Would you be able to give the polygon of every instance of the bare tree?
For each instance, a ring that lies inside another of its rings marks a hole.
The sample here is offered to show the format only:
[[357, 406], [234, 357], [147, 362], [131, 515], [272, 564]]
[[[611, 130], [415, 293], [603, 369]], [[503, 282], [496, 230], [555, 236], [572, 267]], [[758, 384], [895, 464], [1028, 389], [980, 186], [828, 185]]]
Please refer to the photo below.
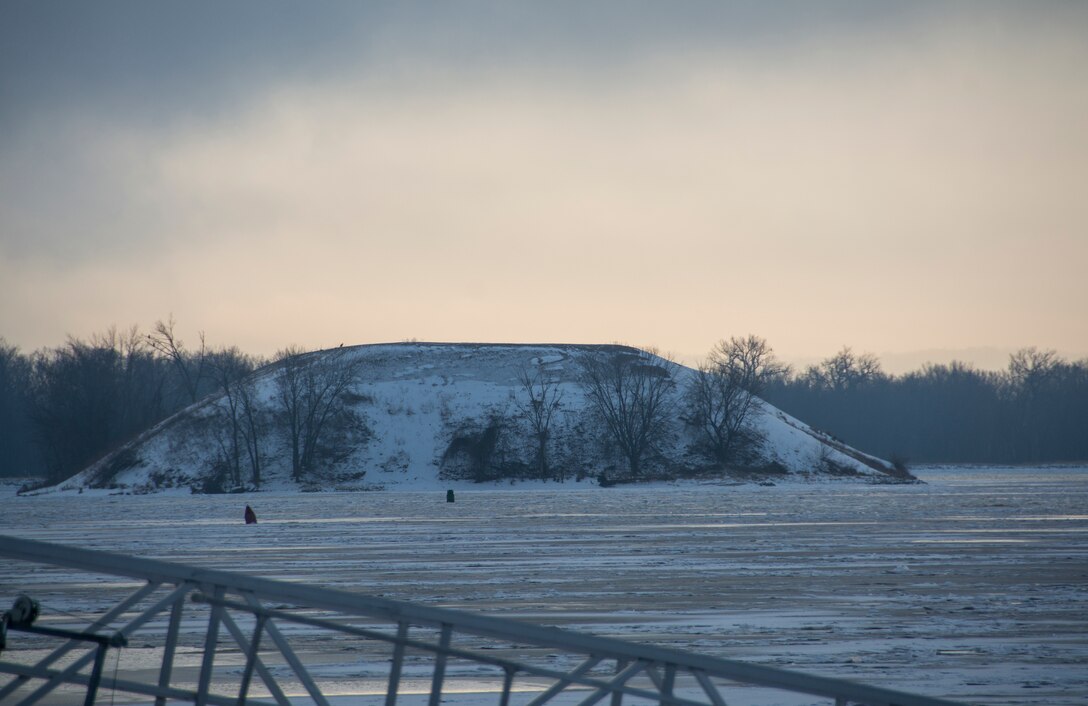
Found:
[[292, 451], [292, 475], [296, 481], [314, 469], [322, 436], [331, 420], [346, 413], [342, 397], [357, 380], [360, 366], [358, 359], [345, 348], [308, 354], [290, 347], [276, 356], [281, 366], [277, 380], [281, 412], [285, 420]]
[[276, 378], [278, 398], [281, 413], [290, 443], [292, 456], [292, 475], [295, 480], [300, 479], [302, 474], [302, 450], [303, 442], [302, 421], [305, 415], [303, 408], [304, 404], [303, 397], [304, 391], [303, 374], [305, 350], [297, 347], [289, 347], [276, 353], [276, 361], [281, 365]]
[[336, 349], [323, 355], [307, 366], [304, 377], [305, 403], [303, 422], [303, 442], [302, 471], [313, 471], [320, 441], [329, 422], [344, 413], [343, 396], [357, 381], [360, 366], [357, 358], [343, 349]]
[[118, 358], [119, 428], [126, 433], [133, 433], [143, 428], [164, 415], [164, 389], [167, 376], [155, 360], [137, 326], [133, 325], [124, 332], [111, 327], [103, 334], [92, 335], [90, 346], [114, 350]]
[[262, 448], [266, 425], [265, 419], [266, 415], [256, 398], [257, 394], [255, 383], [252, 375], [239, 382], [238, 389], [238, 394], [241, 404], [241, 414], [242, 420], [240, 426], [242, 436], [250, 466], [250, 479], [254, 486], [259, 488], [262, 481], [261, 473], [263, 464]]
[[1058, 378], [1064, 363], [1055, 350], [1040, 350], [1036, 347], [1022, 348], [1011, 355], [1008, 368], [1009, 399], [1012, 404], [1012, 417], [1027, 458], [1032, 460], [1040, 458], [1044, 430], [1038, 422], [1043, 401]]
[[850, 347], [845, 346], [840, 352], [816, 365], [808, 367], [804, 378], [815, 387], [834, 390], [845, 390], [853, 387], [886, 379], [879, 360], [875, 355], [869, 353], [855, 354]]
[[1055, 350], [1040, 350], [1035, 347], [1021, 349], [1010, 355], [1008, 370], [1011, 381], [1015, 387], [1030, 393], [1035, 392], [1053, 378], [1059, 366], [1063, 362]]
[[662, 438], [668, 427], [669, 418], [674, 410], [674, 364], [666, 358], [659, 356], [653, 351], [638, 351], [630, 349], [613, 353], [589, 354], [582, 360], [581, 385], [591, 407], [602, 419], [611, 436], [627, 459], [631, 474], [636, 477], [640, 474], [644, 457]]
[[548, 446], [553, 418], [560, 406], [562, 391], [557, 381], [548, 379], [542, 367], [538, 366], [534, 372], [522, 368], [518, 376], [518, 382], [525, 397], [517, 399], [518, 406], [528, 421], [532, 435], [536, 443], [536, 459], [538, 471], [542, 480], [546, 480], [549, 475]]
[[[217, 432], [216, 438], [234, 487], [242, 484], [242, 455], [245, 450], [252, 464], [253, 456], [246, 433], [245, 399], [248, 395], [248, 378], [255, 366], [254, 359], [235, 348], [229, 348], [206, 355], [208, 369], [224, 395], [219, 415], [223, 425]], [[259, 469], [256, 474], [259, 479]]]
[[692, 378], [687, 390], [688, 421], [699, 429], [703, 441], [718, 464], [725, 465], [745, 441], [751, 440], [751, 432], [748, 428], [756, 398], [769, 382], [785, 375], [789, 368], [777, 360], [766, 340], [753, 335], [742, 338], [735, 337], [720, 341]]
[[199, 350], [194, 354], [188, 353], [180, 339], [174, 333], [175, 322], [172, 313], [166, 322], [160, 321], [156, 322], [153, 332], [147, 335], [148, 344], [162, 356], [172, 361], [180, 377], [186, 395], [190, 403], [196, 402], [200, 395], [201, 384], [206, 375], [207, 351], [203, 332], [199, 332], [200, 344]]

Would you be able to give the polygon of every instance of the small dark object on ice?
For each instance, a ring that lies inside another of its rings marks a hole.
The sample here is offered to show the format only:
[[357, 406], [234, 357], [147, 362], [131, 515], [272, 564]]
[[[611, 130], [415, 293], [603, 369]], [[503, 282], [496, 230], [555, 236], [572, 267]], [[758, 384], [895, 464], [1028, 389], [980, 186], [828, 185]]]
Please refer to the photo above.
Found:
[[446, 500], [447, 503], [455, 503], [455, 498], [454, 491], [452, 489], [448, 490], [447, 489]]
[[247, 504], [245, 511], [245, 524], [257, 524], [257, 518], [255, 513], [251, 507]]

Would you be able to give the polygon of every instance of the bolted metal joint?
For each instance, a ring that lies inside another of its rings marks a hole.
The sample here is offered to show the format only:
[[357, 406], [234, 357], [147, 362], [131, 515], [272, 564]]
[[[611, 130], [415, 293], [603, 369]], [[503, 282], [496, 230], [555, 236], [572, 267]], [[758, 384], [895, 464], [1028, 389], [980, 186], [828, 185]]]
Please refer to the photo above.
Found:
[[0, 617], [0, 651], [6, 648], [7, 633], [9, 625], [17, 627], [29, 627], [40, 614], [40, 607], [39, 602], [22, 593], [16, 599], [11, 610], [4, 612]]
[[17, 597], [11, 609], [5, 615], [12, 625], [19, 627], [30, 626], [37, 618], [40, 614], [40, 606], [37, 601], [24, 594]]

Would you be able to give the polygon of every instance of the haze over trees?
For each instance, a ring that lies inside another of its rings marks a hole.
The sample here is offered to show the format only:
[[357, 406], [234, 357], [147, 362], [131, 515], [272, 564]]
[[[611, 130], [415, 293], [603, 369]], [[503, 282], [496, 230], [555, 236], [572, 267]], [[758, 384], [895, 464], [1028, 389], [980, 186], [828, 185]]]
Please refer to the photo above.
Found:
[[21, 354], [15, 346], [8, 345], [4, 339], [0, 337], [0, 475], [44, 475], [44, 466], [41, 447], [33, 439], [34, 430], [30, 412], [30, 397], [31, 363], [30, 358]]
[[763, 393], [770, 403], [853, 446], [885, 458], [904, 458], [912, 462], [990, 463], [1040, 463], [1088, 460], [1088, 360], [1068, 362], [1053, 352], [1028, 347], [1013, 354], [1005, 371], [982, 371], [962, 362], [925, 366], [920, 370], [897, 376], [885, 374], [874, 356], [855, 354], [848, 348], [803, 372], [775, 379]]
[[190, 352], [172, 333], [173, 322], [156, 324], [155, 334], [142, 334], [135, 326], [123, 332], [113, 327], [86, 340], [71, 338], [63, 345], [25, 355], [0, 339], [0, 475], [36, 476], [53, 481], [63, 480], [146, 429], [198, 399], [220, 389], [220, 382], [211, 373], [210, 361], [223, 368], [251, 370], [261, 362], [233, 348], [208, 352], [202, 337], [198, 352]]
[[163, 363], [153, 355], [144, 338], [134, 329], [124, 332], [110, 329], [86, 341], [71, 339], [62, 347], [37, 352], [29, 358], [29, 373], [23, 395], [26, 405], [24, 412], [31, 423], [31, 439], [43, 474], [50, 479], [62, 479], [109, 451], [119, 440], [132, 436], [162, 418], [170, 409], [180, 407], [172, 398]]

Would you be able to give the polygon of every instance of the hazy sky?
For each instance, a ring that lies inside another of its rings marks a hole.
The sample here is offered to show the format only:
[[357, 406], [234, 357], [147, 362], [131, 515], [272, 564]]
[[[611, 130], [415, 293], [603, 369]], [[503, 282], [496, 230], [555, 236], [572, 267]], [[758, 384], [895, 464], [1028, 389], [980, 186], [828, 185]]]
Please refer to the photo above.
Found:
[[268, 354], [291, 343], [311, 347], [403, 340], [626, 342], [693, 357], [724, 336], [757, 333], [790, 360], [825, 357], [844, 345], [880, 354], [957, 351], [964, 357], [1029, 345], [1088, 355], [1088, 2], [830, 2], [720, 3], [557, 2], [311, 3], [287, 2], [0, 2], [0, 336], [27, 351], [102, 330], [176, 317], [181, 336]]

